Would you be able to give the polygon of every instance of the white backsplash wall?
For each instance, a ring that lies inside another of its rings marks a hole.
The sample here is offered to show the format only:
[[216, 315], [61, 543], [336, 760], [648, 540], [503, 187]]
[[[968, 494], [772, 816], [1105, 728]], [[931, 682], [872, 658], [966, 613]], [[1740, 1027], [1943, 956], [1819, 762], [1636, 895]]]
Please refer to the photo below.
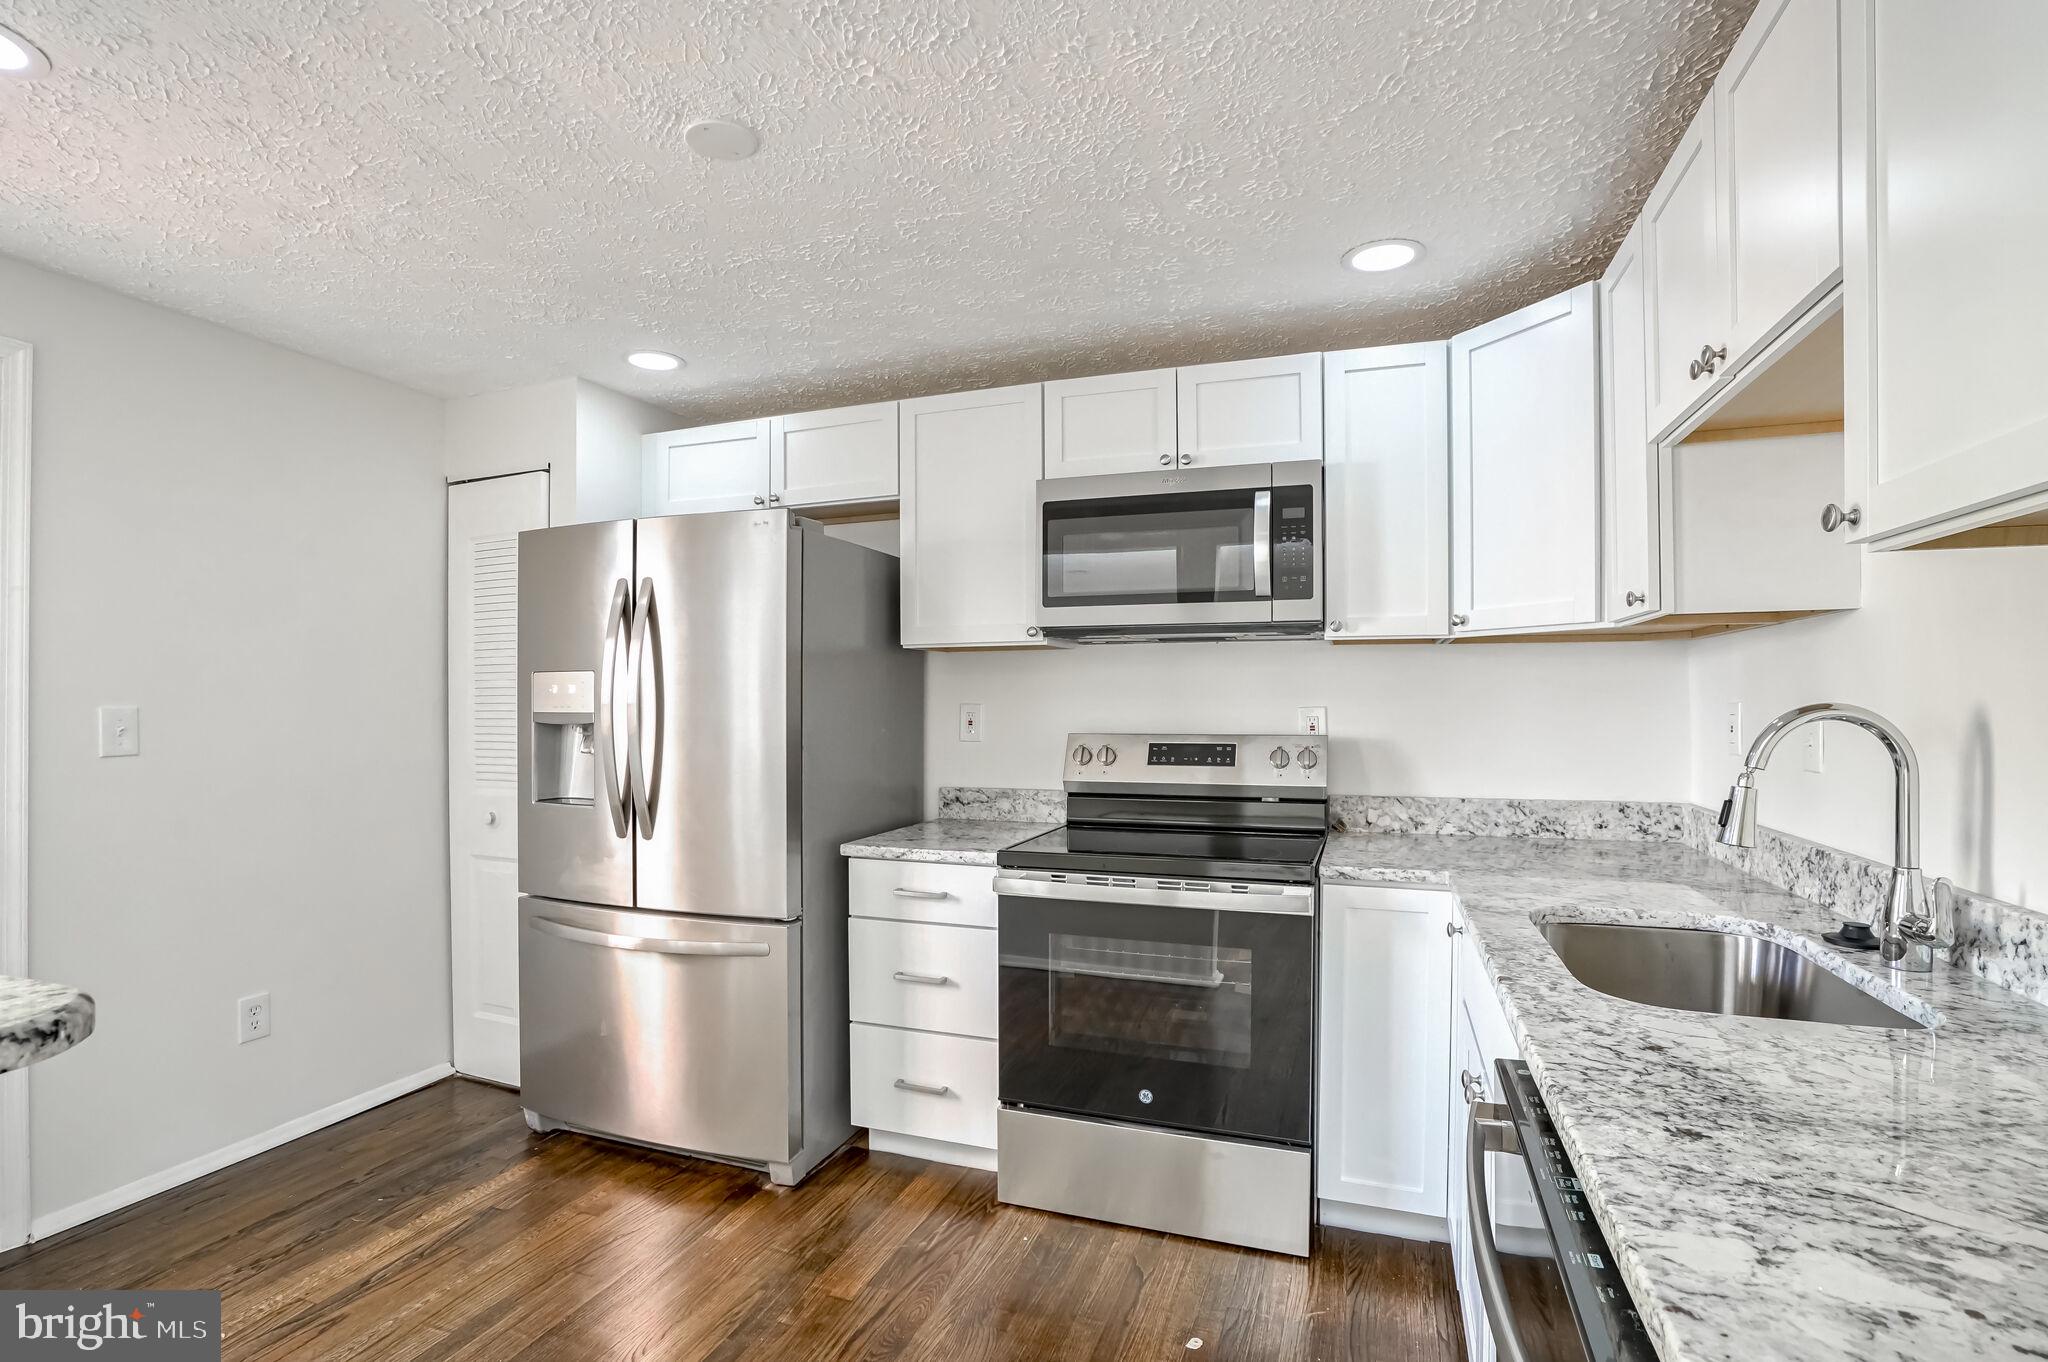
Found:
[[[1946, 875], [1967, 888], [2030, 907], [2048, 907], [2048, 622], [2048, 547], [1877, 552], [1866, 556], [1862, 610], [1698, 641], [1691, 646], [1694, 801], [1717, 806], [1741, 763], [1722, 736], [1728, 702], [1741, 701], [1744, 746], [1770, 718], [1799, 704], [1830, 699], [1872, 708], [1902, 726], [1923, 768], [1922, 864], [1929, 876]], [[1760, 779], [1760, 821], [1796, 835], [1889, 863], [1892, 855], [1892, 771], [1877, 742], [1841, 724], [1824, 724], [1823, 771], [1805, 770], [1803, 734], [1790, 736]]]
[[[1347, 793], [1655, 800], [1683, 799], [1689, 788], [1687, 663], [1683, 643], [1386, 645], [1263, 642], [1227, 644], [1104, 645], [1043, 652], [933, 653], [927, 661], [926, 812], [935, 813], [941, 785], [1052, 788], [1060, 783], [1065, 736], [1071, 731], [1296, 732], [1297, 706], [1326, 705], [1331, 724], [1331, 789]], [[958, 741], [959, 707], [965, 701], [985, 705], [984, 736], [978, 743]]]

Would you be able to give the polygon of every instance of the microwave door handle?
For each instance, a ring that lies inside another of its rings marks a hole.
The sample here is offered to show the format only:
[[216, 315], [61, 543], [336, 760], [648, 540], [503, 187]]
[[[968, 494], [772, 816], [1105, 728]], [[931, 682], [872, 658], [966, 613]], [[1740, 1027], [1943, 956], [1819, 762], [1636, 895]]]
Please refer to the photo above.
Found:
[[1259, 599], [1270, 599], [1273, 595], [1272, 572], [1271, 490], [1259, 490], [1253, 496], [1253, 523], [1252, 556], [1254, 576], [1254, 596]]
[[606, 620], [600, 675], [600, 688], [594, 717], [600, 770], [602, 774], [606, 805], [617, 837], [626, 838], [629, 834], [626, 800], [621, 786], [613, 712], [617, 702], [616, 676], [620, 652], [620, 633], [626, 622], [630, 588], [627, 579], [621, 578], [616, 583]]
[[[656, 810], [655, 791], [659, 779], [663, 719], [662, 670], [654, 606], [654, 587], [651, 578], [643, 578], [638, 592], [630, 638], [631, 665], [630, 674], [631, 693], [627, 708], [629, 727], [628, 751], [629, 781], [637, 824], [642, 838], [652, 840]], [[651, 664], [654, 753], [651, 759], [646, 756], [641, 699], [647, 688], [649, 659]]]
[[1509, 1311], [1504, 1272], [1494, 1236], [1491, 1210], [1486, 1187], [1486, 1157], [1489, 1152], [1518, 1154], [1522, 1149], [1514, 1126], [1503, 1104], [1473, 1101], [1468, 1106], [1466, 1193], [1469, 1231], [1479, 1293], [1497, 1348], [1499, 1362], [1530, 1362]]

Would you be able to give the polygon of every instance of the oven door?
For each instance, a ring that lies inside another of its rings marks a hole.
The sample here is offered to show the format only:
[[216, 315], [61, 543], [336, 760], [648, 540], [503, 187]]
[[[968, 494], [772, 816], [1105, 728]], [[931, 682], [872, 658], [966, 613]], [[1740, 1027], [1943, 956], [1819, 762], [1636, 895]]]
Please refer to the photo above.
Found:
[[1311, 463], [1046, 480], [1038, 484], [1042, 564], [1038, 622], [1044, 626], [1259, 624], [1280, 620], [1319, 619], [1319, 467]]
[[1008, 1105], [1308, 1147], [1312, 1133], [1315, 897], [1312, 886], [1251, 885], [1249, 892], [1175, 888], [1176, 882], [1121, 877], [1094, 884], [1052, 872], [1004, 871], [999, 877], [999, 1098]]

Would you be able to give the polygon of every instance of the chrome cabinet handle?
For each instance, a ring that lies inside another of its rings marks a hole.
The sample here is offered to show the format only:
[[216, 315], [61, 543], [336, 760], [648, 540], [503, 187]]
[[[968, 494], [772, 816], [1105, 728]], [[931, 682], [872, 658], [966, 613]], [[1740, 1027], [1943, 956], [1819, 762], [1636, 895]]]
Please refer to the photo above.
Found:
[[897, 1077], [893, 1083], [893, 1087], [900, 1090], [935, 1096], [947, 1096], [953, 1091], [946, 1085], [931, 1085]]
[[1340, 620], [1330, 620], [1327, 625], [1328, 631], [1332, 633], [1342, 633], [1345, 624]]
[[1455, 922], [1447, 922], [1445, 925], [1445, 932], [1448, 937], [1454, 937], [1463, 933], [1465, 929], [1462, 924]]
[[1194, 462], [1193, 455], [1186, 453], [1181, 453], [1178, 459], [1179, 464], [1183, 466], [1190, 465]]
[[1725, 360], [1727, 353], [1726, 346], [1716, 347], [1709, 345], [1702, 347], [1699, 358], [1693, 361], [1689, 366], [1691, 377], [1696, 380], [1703, 376], [1713, 374], [1719, 361]]
[[781, 500], [780, 494], [770, 494], [767, 499], [769, 504], [773, 505], [780, 504]]
[[717, 957], [763, 957], [770, 954], [770, 946], [763, 942], [712, 941], [650, 937], [613, 933], [582, 927], [548, 918], [537, 917], [531, 920], [535, 930], [570, 941], [615, 949], [671, 955]]
[[1500, 1257], [1494, 1238], [1492, 1216], [1485, 1185], [1486, 1155], [1490, 1152], [1519, 1154], [1522, 1149], [1505, 1105], [1474, 1101], [1468, 1108], [1466, 1187], [1469, 1232], [1479, 1292], [1496, 1343], [1499, 1362], [1530, 1362], [1510, 1315], [1507, 1290]]
[[1646, 595], [1641, 592], [1631, 590], [1626, 593], [1625, 602], [1627, 606], [1638, 606], [1646, 603]]
[[621, 787], [613, 719], [620, 632], [626, 626], [630, 586], [626, 579], [620, 578], [616, 583], [608, 614], [601, 663], [600, 687], [595, 715], [596, 734], [607, 805], [617, 838], [626, 838], [629, 834], [627, 807]]
[[650, 634], [656, 626], [653, 617], [654, 589], [651, 578], [643, 578], [637, 597], [630, 636], [630, 693], [626, 707], [628, 719], [628, 765], [629, 785], [641, 838], [651, 840], [654, 832], [655, 786], [659, 777], [661, 738], [661, 670], [658, 643], [653, 650], [654, 737], [655, 749], [651, 763], [645, 754], [639, 699], [645, 686]]
[[753, 504], [757, 506], [766, 505], [765, 497], [757, 495], [752, 498]]
[[899, 970], [892, 973], [892, 978], [898, 982], [940, 986], [952, 983], [950, 976], [919, 973], [910, 971]]
[[900, 898], [923, 900], [944, 900], [953, 896], [946, 891], [925, 890], [899, 886], [892, 890], [893, 895]]
[[1255, 492], [1253, 499], [1252, 554], [1254, 578], [1254, 597], [1260, 599], [1272, 598], [1272, 538], [1271, 495], [1269, 489]]
[[1171, 466], [1175, 461], [1173, 455], [1161, 455], [1158, 461], [1161, 466]]
[[1485, 1086], [1482, 1079], [1468, 1070], [1461, 1070], [1459, 1078], [1465, 1101], [1468, 1106], [1484, 1099], [1485, 1095]]
[[1845, 510], [1837, 504], [1831, 503], [1823, 508], [1820, 519], [1821, 526], [1825, 532], [1832, 533], [1845, 524], [1853, 528], [1860, 526], [1863, 516], [1860, 506], [1853, 505]]
[[1027, 636], [1034, 638], [1038, 637], [1042, 634], [1040, 628], [1036, 626], [1031, 626], [1026, 629]]
[[1469, 622], [1469, 617], [1464, 614], [1453, 614], [1450, 618], [1450, 622], [1453, 628], [1461, 628], [1466, 626]]

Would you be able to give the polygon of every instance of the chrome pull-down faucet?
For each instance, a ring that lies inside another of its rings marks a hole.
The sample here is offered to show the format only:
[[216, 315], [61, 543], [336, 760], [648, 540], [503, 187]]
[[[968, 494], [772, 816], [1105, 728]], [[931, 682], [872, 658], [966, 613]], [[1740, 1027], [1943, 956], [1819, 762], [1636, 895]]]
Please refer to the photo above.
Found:
[[1931, 972], [1934, 950], [1950, 944], [1940, 938], [1930, 907], [1919, 861], [1919, 768], [1912, 746], [1895, 724], [1872, 711], [1840, 703], [1817, 703], [1798, 707], [1775, 718], [1757, 734], [1720, 815], [1719, 841], [1725, 845], [1748, 848], [1756, 846], [1756, 775], [1764, 769], [1775, 749], [1788, 733], [1810, 723], [1831, 719], [1846, 722], [1876, 736], [1891, 756], [1895, 777], [1895, 851], [1888, 896], [1878, 925], [1881, 956], [1894, 970]]

